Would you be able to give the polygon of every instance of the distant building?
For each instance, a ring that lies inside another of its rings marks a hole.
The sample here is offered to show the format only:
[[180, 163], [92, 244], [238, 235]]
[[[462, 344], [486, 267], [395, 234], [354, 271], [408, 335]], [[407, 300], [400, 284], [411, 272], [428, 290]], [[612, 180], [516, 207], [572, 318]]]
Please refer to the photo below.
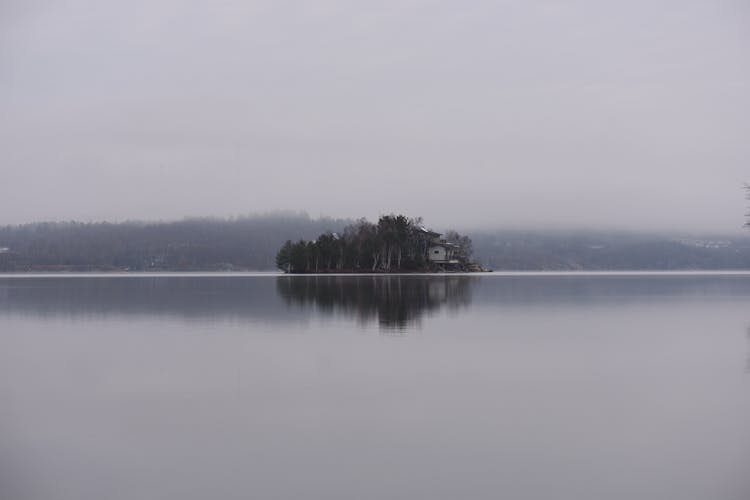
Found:
[[701, 248], [712, 249], [729, 248], [733, 243], [729, 240], [712, 240], [690, 239], [678, 239], [676, 240], [672, 240], [684, 245]]
[[443, 240], [432, 243], [428, 250], [428, 259], [432, 262], [440, 264], [459, 264], [459, 260], [457, 258], [459, 246], [455, 244], [447, 242]]
[[457, 257], [460, 249], [459, 245], [448, 242], [441, 238], [441, 234], [420, 226], [418, 229], [423, 235], [427, 237], [428, 245], [426, 248], [427, 258], [430, 262], [447, 266], [457, 265], [460, 263]]

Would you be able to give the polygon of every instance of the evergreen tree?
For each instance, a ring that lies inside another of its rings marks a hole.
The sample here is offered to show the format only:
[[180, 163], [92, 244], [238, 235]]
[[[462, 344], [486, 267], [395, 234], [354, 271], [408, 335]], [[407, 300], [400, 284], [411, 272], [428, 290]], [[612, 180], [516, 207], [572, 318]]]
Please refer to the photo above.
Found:
[[291, 272], [291, 266], [292, 244], [291, 240], [287, 240], [282, 246], [278, 252], [276, 256], [276, 266], [281, 270], [287, 272]]

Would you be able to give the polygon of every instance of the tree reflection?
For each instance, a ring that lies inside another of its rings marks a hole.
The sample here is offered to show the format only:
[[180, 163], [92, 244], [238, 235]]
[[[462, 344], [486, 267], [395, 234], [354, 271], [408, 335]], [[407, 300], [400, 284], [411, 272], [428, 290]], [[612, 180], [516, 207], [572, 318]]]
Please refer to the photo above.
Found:
[[305, 307], [314, 307], [320, 312], [332, 315], [339, 314], [356, 317], [359, 322], [363, 324], [375, 321], [384, 329], [401, 330], [419, 321], [427, 313], [436, 312], [444, 307], [454, 310], [470, 305], [471, 299], [471, 287], [477, 278], [466, 276], [447, 275], [445, 276], [282, 276], [277, 279], [277, 290], [288, 305], [297, 305]]

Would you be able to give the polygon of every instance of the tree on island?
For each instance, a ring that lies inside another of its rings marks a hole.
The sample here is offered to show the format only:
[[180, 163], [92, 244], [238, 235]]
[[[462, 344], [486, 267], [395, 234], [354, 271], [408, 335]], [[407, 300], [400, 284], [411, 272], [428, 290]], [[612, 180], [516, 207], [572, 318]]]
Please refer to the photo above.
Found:
[[390, 214], [381, 216], [376, 225], [363, 218], [345, 228], [342, 234], [327, 232], [322, 234], [314, 241], [299, 240], [295, 243], [289, 240], [282, 245], [276, 257], [276, 266], [287, 273], [329, 272], [333, 271], [370, 272], [427, 271], [436, 269], [436, 264], [428, 258], [427, 250], [435, 245], [441, 245], [453, 249], [453, 259], [450, 264], [457, 270], [465, 270], [469, 264], [472, 251], [471, 239], [454, 231], [449, 231], [441, 241], [435, 240], [440, 234], [424, 229], [421, 218], [409, 218], [403, 215]]

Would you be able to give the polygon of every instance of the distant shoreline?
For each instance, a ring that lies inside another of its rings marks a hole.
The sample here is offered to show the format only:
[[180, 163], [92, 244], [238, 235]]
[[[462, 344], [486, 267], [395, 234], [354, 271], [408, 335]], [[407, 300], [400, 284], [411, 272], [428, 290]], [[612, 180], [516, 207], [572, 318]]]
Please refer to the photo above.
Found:
[[281, 277], [290, 279], [320, 277], [468, 277], [589, 277], [668, 276], [745, 276], [750, 277], [750, 270], [609, 270], [563, 271], [556, 270], [546, 271], [514, 271], [435, 273], [325, 273], [290, 274], [277, 271], [133, 271], [49, 272], [0, 272], [0, 279], [13, 278], [113, 278], [121, 277], [127, 278], [172, 277], [224, 277], [231, 278], [254, 277]]
[[[166, 223], [139, 224], [129, 223], [114, 224], [46, 223], [0, 227], [0, 273], [140, 272], [252, 272], [276, 269], [275, 256], [283, 242], [292, 238], [311, 240], [328, 231], [342, 233], [351, 220], [314, 219], [291, 216], [266, 216], [231, 220], [190, 220]], [[470, 235], [474, 250], [471, 259], [486, 269], [517, 271], [573, 271], [750, 270], [750, 231], [737, 236], [662, 235], [596, 231], [559, 231], [477, 230]], [[360, 262], [363, 272], [373, 267]], [[319, 268], [329, 266], [322, 259]], [[392, 268], [404, 267], [396, 261]]]

